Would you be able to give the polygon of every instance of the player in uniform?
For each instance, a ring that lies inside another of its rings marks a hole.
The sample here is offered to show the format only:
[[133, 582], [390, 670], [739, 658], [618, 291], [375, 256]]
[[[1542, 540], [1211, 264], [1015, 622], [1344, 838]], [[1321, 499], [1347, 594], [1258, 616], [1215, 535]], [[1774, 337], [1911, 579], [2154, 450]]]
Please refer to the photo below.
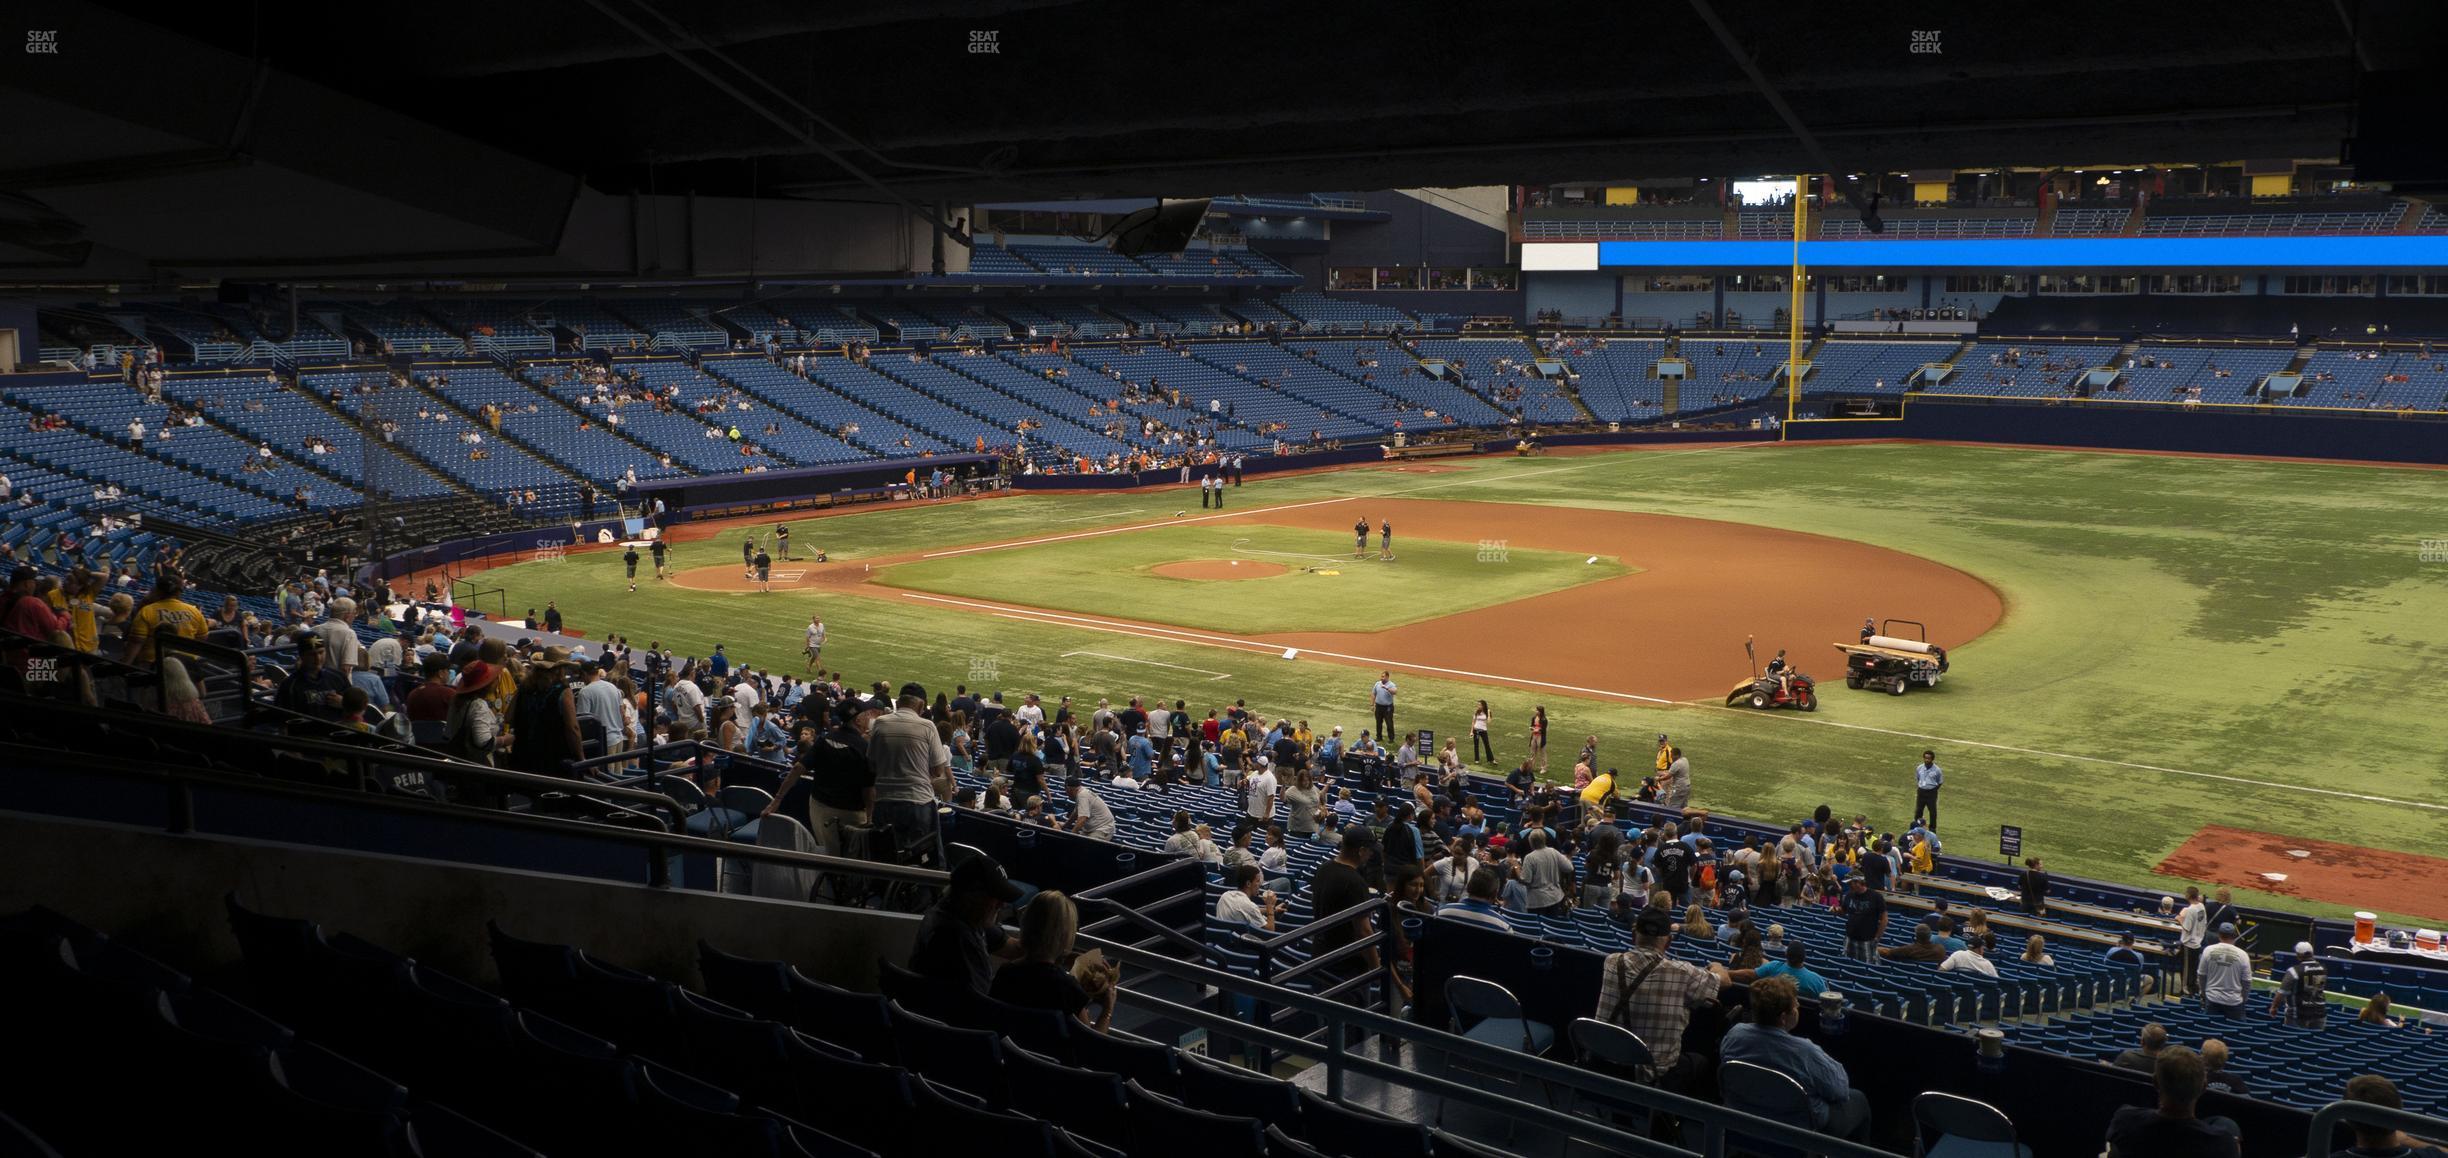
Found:
[[666, 559], [667, 547], [665, 541], [659, 537], [650, 542], [650, 552], [654, 563], [656, 580], [662, 580], [666, 578]]
[[764, 550], [760, 549], [754, 553], [752, 561], [753, 573], [762, 590], [770, 592], [771, 557]]
[[1365, 556], [1369, 530], [1369, 524], [1363, 515], [1355, 524], [1355, 559]]
[[636, 578], [639, 562], [639, 554], [633, 542], [627, 546], [623, 558], [630, 593], [637, 590]]
[[807, 659], [806, 671], [815, 672], [820, 661], [820, 654], [827, 635], [827, 630], [819, 615], [813, 613], [805, 634], [805, 652]]

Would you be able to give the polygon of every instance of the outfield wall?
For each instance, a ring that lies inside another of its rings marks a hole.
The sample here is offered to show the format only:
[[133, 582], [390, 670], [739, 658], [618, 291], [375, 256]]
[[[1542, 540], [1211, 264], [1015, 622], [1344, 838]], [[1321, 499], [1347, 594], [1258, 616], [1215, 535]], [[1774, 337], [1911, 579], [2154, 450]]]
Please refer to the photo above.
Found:
[[2229, 454], [2421, 464], [2448, 464], [2448, 423], [2416, 419], [2311, 414], [2106, 404], [2025, 405], [1913, 400], [1908, 403], [1901, 418], [1892, 420], [1796, 422], [1788, 429], [1791, 440], [1894, 438], [2201, 454]]

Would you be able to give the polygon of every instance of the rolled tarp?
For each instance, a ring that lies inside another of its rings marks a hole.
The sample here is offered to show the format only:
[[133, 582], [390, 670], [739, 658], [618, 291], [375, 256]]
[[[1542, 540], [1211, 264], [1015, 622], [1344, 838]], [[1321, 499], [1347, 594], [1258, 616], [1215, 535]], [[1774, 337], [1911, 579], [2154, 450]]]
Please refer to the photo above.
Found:
[[1931, 645], [1925, 642], [1881, 635], [1873, 635], [1866, 641], [1868, 645], [1893, 650], [1913, 652], [1926, 654], [1931, 651]]

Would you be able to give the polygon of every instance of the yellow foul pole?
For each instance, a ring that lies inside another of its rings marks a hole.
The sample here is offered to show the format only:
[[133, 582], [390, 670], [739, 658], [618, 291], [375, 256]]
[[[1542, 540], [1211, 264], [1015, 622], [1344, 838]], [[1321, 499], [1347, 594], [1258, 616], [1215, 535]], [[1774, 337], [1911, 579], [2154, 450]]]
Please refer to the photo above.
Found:
[[1800, 355], [1803, 349], [1803, 318], [1805, 271], [1801, 248], [1807, 229], [1809, 176], [1805, 174], [1795, 178], [1792, 263], [1789, 286], [1788, 330], [1789, 351], [1785, 377], [1786, 408], [1785, 425], [1779, 429], [1780, 441], [1784, 441], [1795, 414], [1795, 404], [1800, 384], [1798, 380]]

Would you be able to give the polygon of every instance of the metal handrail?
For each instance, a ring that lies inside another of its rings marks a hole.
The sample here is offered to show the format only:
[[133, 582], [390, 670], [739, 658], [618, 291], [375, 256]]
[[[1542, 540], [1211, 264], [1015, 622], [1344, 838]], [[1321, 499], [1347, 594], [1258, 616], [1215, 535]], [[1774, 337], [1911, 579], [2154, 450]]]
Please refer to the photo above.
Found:
[[2340, 1126], [2357, 1123], [2411, 1133], [2418, 1137], [2434, 1139], [2448, 1137], [2448, 1120], [2366, 1102], [2339, 1100], [2326, 1105], [2313, 1114], [2308, 1128], [2305, 1154], [2314, 1155], [2330, 1152], [2335, 1130]]
[[[638, 802], [642, 807], [625, 811], [658, 825], [652, 830], [597, 823], [578, 818], [540, 816], [446, 803], [425, 798], [385, 796], [211, 770], [78, 754], [79, 763], [161, 780], [172, 791], [170, 832], [193, 832], [192, 786], [198, 784], [367, 805], [374, 808], [439, 815], [491, 825], [578, 835], [641, 847], [648, 853], [650, 885], [669, 888], [666, 854], [691, 852], [941, 887], [948, 885], [949, 875], [941, 871], [732, 842], [674, 831], [666, 816], [679, 816], [682, 807], [668, 795], [453, 761], [412, 751], [376, 750], [308, 738], [281, 737], [274, 746], [306, 756], [378, 763], [436, 776], [475, 779], [510, 786]], [[138, 717], [148, 726], [176, 734], [230, 736], [232, 730], [161, 718]], [[53, 704], [55, 710], [122, 723], [130, 720], [128, 713]], [[24, 748], [42, 755], [57, 756], [57, 750], [0, 742], [0, 748]]]
[[[1723, 1158], [1728, 1132], [1833, 1158], [1878, 1158], [1886, 1152], [1804, 1128], [1747, 1115], [1712, 1103], [1621, 1080], [1515, 1050], [1510, 1050], [1358, 1007], [1097, 938], [1087, 938], [1114, 960], [1169, 978], [1252, 998], [1317, 1018], [1327, 1025], [1323, 1062], [1328, 1068], [1328, 1097], [1340, 1102], [1344, 1073], [1351, 1072], [1410, 1087], [1578, 1137], [1593, 1138], [1634, 1154], [1685, 1156], [1695, 1152], [1628, 1133], [1598, 1121], [1423, 1073], [1345, 1049], [1346, 1030], [1356, 1030], [1468, 1060], [1496, 1073], [1516, 1073], [1547, 1086], [1561, 1086], [1606, 1102], [1671, 1114], [1703, 1126], [1703, 1158]], [[1199, 1008], [1125, 989], [1120, 993], [1132, 1006], [1284, 1052], [1312, 1056], [1322, 1050], [1320, 1044]]]

